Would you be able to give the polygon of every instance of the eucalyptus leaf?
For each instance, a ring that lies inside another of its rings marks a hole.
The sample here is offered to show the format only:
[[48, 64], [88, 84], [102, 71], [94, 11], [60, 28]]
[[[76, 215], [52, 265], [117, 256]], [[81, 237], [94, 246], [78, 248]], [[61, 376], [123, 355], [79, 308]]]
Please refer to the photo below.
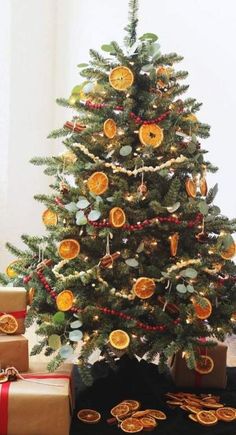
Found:
[[86, 63], [81, 63], [76, 66], [79, 68], [84, 68], [88, 66], [88, 64]]
[[79, 225], [85, 225], [87, 224], [87, 220], [86, 216], [85, 216], [83, 211], [78, 211], [76, 214], [76, 224]]
[[70, 326], [73, 330], [74, 329], [80, 328], [82, 326], [82, 322], [80, 320], [76, 320], [72, 322], [71, 321]]
[[212, 206], [210, 210], [211, 211], [209, 212], [215, 216], [220, 214], [221, 213], [221, 209], [217, 206]]
[[145, 247], [144, 242], [141, 242], [138, 247], [136, 251], [137, 253], [141, 253], [144, 249], [144, 245]]
[[161, 272], [161, 275], [166, 278], [169, 278], [169, 274], [165, 272]]
[[59, 351], [59, 355], [64, 359], [66, 359], [72, 356], [74, 352], [73, 353], [73, 348], [69, 345], [64, 345]]
[[126, 260], [125, 263], [129, 266], [134, 268], [138, 267], [139, 263], [138, 262], [135, 258], [130, 258]]
[[110, 44], [103, 44], [101, 47], [102, 50], [106, 52], [113, 53], [115, 52], [113, 46]]
[[158, 53], [160, 49], [160, 44], [156, 43], [152, 43], [149, 48], [149, 52], [151, 56], [152, 54], [152, 56]]
[[189, 284], [187, 286], [187, 290], [190, 294], [191, 293], [195, 292], [195, 290], [193, 286]]
[[156, 42], [154, 41], [158, 40], [158, 36], [156, 34], [152, 33], [146, 33], [144, 34], [140, 37], [138, 38], [142, 41], [148, 40], [149, 41]]
[[60, 311], [58, 311], [58, 312], [54, 314], [52, 319], [55, 324], [60, 324], [64, 323], [65, 319], [65, 313]]
[[78, 210], [77, 206], [75, 202], [72, 202], [67, 204], [63, 207], [70, 212], [76, 212]]
[[176, 288], [178, 292], [183, 294], [187, 292], [187, 289], [185, 285], [183, 284], [178, 284], [176, 287]]
[[84, 334], [80, 331], [82, 330], [73, 330], [75, 331], [71, 331], [69, 334], [69, 340], [76, 342], [80, 341], [82, 339], [83, 335]]
[[114, 197], [108, 197], [105, 199], [109, 202], [113, 202], [114, 201]]
[[194, 142], [190, 142], [187, 147], [187, 151], [191, 154], [193, 154], [196, 150], [196, 144]]
[[188, 269], [181, 270], [179, 274], [184, 277], [190, 278], [193, 279], [197, 277], [198, 273], [195, 269], [191, 268], [186, 268]]
[[53, 334], [49, 336], [48, 341], [48, 346], [54, 350], [56, 350], [60, 348], [61, 346], [61, 340], [60, 336], [56, 334]]
[[166, 208], [169, 213], [175, 213], [173, 212], [177, 211], [181, 204], [179, 203], [181, 202], [176, 202], [173, 206], [167, 207]]
[[123, 146], [120, 150], [120, 152], [119, 150], [120, 155], [124, 157], [129, 155], [132, 151], [132, 147], [129, 145], [125, 145], [127, 146]]
[[142, 67], [142, 71], [147, 72], [148, 72], [153, 69], [153, 65], [151, 64], [147, 64]]
[[198, 208], [201, 214], [202, 213], [203, 215], [207, 215], [208, 214], [208, 210], [209, 208], [206, 202], [204, 201], [206, 200], [201, 200], [200, 202], [199, 200], [198, 207]]
[[97, 204], [102, 203], [103, 203], [103, 198], [102, 197], [98, 195], [97, 197], [96, 195], [96, 202]]
[[234, 244], [234, 240], [232, 236], [230, 235], [232, 234], [226, 234], [226, 235], [222, 237], [222, 241], [223, 249], [226, 250], [232, 245]]
[[101, 212], [98, 210], [91, 210], [89, 214], [88, 213], [88, 218], [90, 221], [94, 221], [98, 220], [101, 216]]
[[90, 204], [88, 200], [86, 199], [82, 199], [78, 201], [76, 205], [77, 205], [78, 209], [82, 210], [87, 208]]

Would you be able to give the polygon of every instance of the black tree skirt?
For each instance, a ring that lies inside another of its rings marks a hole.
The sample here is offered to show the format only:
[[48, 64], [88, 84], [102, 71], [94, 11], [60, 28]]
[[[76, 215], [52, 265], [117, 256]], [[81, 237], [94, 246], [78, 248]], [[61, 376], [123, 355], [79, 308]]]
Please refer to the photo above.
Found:
[[[180, 409], [171, 409], [166, 406], [165, 399], [165, 393], [169, 391], [179, 391], [172, 382], [166, 375], [162, 375], [158, 373], [158, 366], [153, 364], [149, 364], [142, 360], [139, 362], [135, 359], [132, 360], [124, 356], [119, 362], [119, 367], [117, 372], [109, 371], [104, 363], [96, 363], [94, 367], [98, 378], [94, 383], [92, 387], [85, 388], [81, 382], [79, 375], [76, 376], [76, 411], [72, 422], [71, 435], [121, 435], [125, 433], [116, 426], [107, 425], [106, 419], [111, 418], [110, 412], [111, 408], [120, 402], [125, 399], [133, 399], [141, 401], [142, 409], [152, 408], [159, 409], [165, 412], [168, 420], [160, 421], [156, 429], [151, 434], [168, 435], [236, 435], [236, 421], [229, 423], [220, 422], [216, 425], [208, 428], [191, 421], [188, 417], [186, 412]], [[181, 390], [198, 393], [205, 392], [220, 395], [220, 402], [232, 407], [236, 408], [236, 368], [228, 368], [228, 384], [226, 390], [207, 390], [185, 389]], [[78, 409], [88, 408], [96, 410], [101, 413], [102, 417], [101, 421], [97, 424], [85, 424], [79, 421], [76, 416]]]

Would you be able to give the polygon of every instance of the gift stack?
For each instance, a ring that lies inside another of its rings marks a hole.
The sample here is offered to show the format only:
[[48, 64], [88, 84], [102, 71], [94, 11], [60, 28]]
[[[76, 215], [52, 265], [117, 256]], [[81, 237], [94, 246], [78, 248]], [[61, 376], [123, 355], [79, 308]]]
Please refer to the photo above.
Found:
[[60, 369], [53, 373], [48, 373], [46, 364], [29, 363], [28, 340], [22, 335], [25, 331], [24, 319], [26, 315], [27, 295], [25, 289], [14, 287], [0, 287], [0, 402], [0, 435], [69, 435], [71, 417], [73, 409], [72, 376], [72, 364], [64, 364]]

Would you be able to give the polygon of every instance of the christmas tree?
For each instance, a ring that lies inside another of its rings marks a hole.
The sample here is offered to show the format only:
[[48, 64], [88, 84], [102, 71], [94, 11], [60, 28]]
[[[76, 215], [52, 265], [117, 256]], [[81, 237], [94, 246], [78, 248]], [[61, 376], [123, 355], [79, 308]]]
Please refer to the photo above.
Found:
[[[159, 368], [164, 368], [168, 358], [178, 351], [183, 351], [189, 368], [194, 368], [198, 360], [199, 338], [209, 338], [203, 346], [212, 346], [216, 340], [224, 341], [225, 335], [233, 333], [236, 312], [235, 265], [231, 260], [235, 253], [235, 244], [232, 234], [236, 228], [236, 220], [229, 220], [213, 202], [217, 193], [217, 185], [208, 189], [206, 174], [218, 170], [205, 157], [207, 151], [202, 148], [201, 140], [209, 137], [209, 126], [201, 122], [195, 114], [202, 106], [193, 98], [180, 97], [189, 87], [181, 81], [187, 77], [187, 72], [174, 69], [174, 65], [182, 60], [176, 53], [162, 54], [155, 34], [147, 33], [137, 37], [138, 0], [129, 0], [129, 22], [126, 28], [123, 47], [114, 41], [101, 47], [105, 56], [91, 48], [89, 64], [78, 65], [83, 82], [73, 89], [69, 99], [59, 99], [58, 103], [73, 110], [77, 114], [60, 129], [52, 132], [50, 138], [63, 138], [65, 153], [47, 158], [37, 157], [32, 159], [33, 164], [46, 166], [44, 173], [54, 178], [51, 195], [38, 194], [34, 197], [46, 206], [42, 217], [48, 233], [43, 237], [21, 236], [27, 247], [25, 251], [7, 244], [16, 259], [0, 277], [3, 285], [26, 286], [31, 304], [27, 318], [27, 326], [37, 322], [37, 334], [42, 338], [32, 351], [33, 356], [43, 351], [52, 357], [48, 368], [53, 370], [65, 359], [73, 355], [78, 358], [81, 374], [87, 383], [93, 382], [87, 361], [95, 349], [99, 349], [103, 357], [113, 366], [115, 357], [126, 353], [130, 356], [144, 354], [149, 362], [160, 356]], [[78, 341], [82, 341], [81, 350], [77, 349]]]

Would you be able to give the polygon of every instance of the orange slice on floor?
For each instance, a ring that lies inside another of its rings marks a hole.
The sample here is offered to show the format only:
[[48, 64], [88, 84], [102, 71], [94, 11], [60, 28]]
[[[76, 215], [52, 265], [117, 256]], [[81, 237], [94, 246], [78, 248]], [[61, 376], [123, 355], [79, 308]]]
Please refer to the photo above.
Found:
[[189, 414], [188, 416], [192, 421], [197, 422], [198, 422], [198, 420], [196, 414]]
[[115, 121], [112, 119], [108, 119], [104, 122], [103, 127], [104, 134], [107, 138], [112, 139], [114, 138], [117, 132], [117, 127]]
[[158, 420], [164, 420], [168, 417], [166, 415], [163, 411], [152, 409], [150, 409], [148, 415], [149, 415], [154, 418]]
[[194, 198], [196, 197], [197, 187], [196, 183], [195, 182], [195, 181], [190, 178], [186, 178], [188, 179], [186, 180], [185, 185], [186, 191], [189, 197]]
[[123, 404], [127, 404], [129, 406], [130, 410], [135, 411], [139, 409], [141, 405], [139, 401], [127, 399], [128, 400], [125, 400], [121, 403]]
[[204, 401], [205, 402], [202, 402], [203, 407], [207, 408], [211, 410], [211, 412], [213, 412], [213, 408], [214, 409], [222, 408], [224, 405], [220, 403], [210, 403], [210, 402], [208, 403]]
[[133, 413], [132, 417], [137, 418], [139, 418], [149, 415], [149, 409], [145, 410], [138, 411], [134, 413]]
[[218, 421], [218, 419], [215, 414], [214, 414], [209, 411], [200, 411], [200, 412], [196, 414], [198, 422], [202, 424], [203, 425], [207, 426], [211, 426], [217, 423]]
[[207, 182], [205, 177], [202, 177], [200, 180], [200, 191], [202, 196], [206, 196], [208, 192], [208, 187]]
[[17, 331], [18, 327], [18, 323], [14, 316], [13, 316], [9, 314], [5, 314], [0, 317], [0, 331], [7, 334], [13, 334]]
[[12, 267], [15, 263], [15, 266], [18, 262], [19, 264], [19, 260], [14, 260], [7, 266], [6, 271], [6, 273], [9, 278], [13, 279], [18, 276], [18, 272], [15, 271]]
[[136, 296], [142, 299], [146, 299], [151, 297], [154, 293], [156, 286], [155, 282], [153, 279], [145, 277], [141, 277], [139, 278], [138, 278], [134, 285], [132, 289]]
[[99, 422], [101, 418], [101, 414], [98, 412], [94, 410], [90, 409], [81, 409], [77, 414], [78, 419], [85, 423], [92, 424], [98, 423]]
[[[129, 336], [125, 331], [121, 330], [115, 330], [111, 332], [109, 336], [109, 341], [112, 346], [116, 349], [122, 350], [125, 349], [129, 346], [130, 341], [130, 337]], [[124, 405], [127, 406], [129, 405]]]
[[154, 124], [144, 124], [140, 127], [139, 132], [139, 136], [140, 142], [144, 145], [151, 146], [155, 148], [160, 146], [164, 138], [163, 131], [158, 125]]
[[[196, 371], [201, 374], [204, 375], [211, 373], [214, 367], [214, 362], [212, 358], [206, 355], [201, 355], [197, 361], [196, 360], [195, 371]], [[207, 404], [203, 405], [206, 406], [206, 405]]]
[[169, 237], [170, 245], [170, 250], [171, 256], [176, 256], [178, 248], [179, 238], [179, 233], [175, 233]]
[[218, 419], [223, 421], [228, 422], [232, 421], [236, 419], [236, 411], [234, 408], [228, 407], [223, 407], [216, 410], [215, 413], [218, 418]]
[[28, 292], [27, 299], [27, 301], [28, 305], [32, 305], [35, 293], [35, 288], [31, 287]]
[[66, 239], [62, 241], [61, 241], [58, 248], [58, 252], [61, 258], [69, 260], [73, 259], [77, 257], [80, 251], [80, 245], [78, 241], [73, 239]]
[[112, 416], [117, 417], [121, 417], [127, 415], [130, 411], [130, 409], [128, 405], [126, 404], [120, 403], [122, 404], [117, 405], [111, 409], [111, 412]]
[[131, 417], [129, 418], [128, 418], [123, 421], [122, 420], [121, 426], [120, 426], [123, 431], [127, 433], [135, 433], [140, 432], [143, 430], [143, 426], [141, 422], [141, 421], [136, 418]]
[[90, 192], [96, 195], [100, 195], [104, 193], [105, 193], [108, 188], [109, 181], [107, 176], [105, 173], [101, 172], [96, 172], [92, 174], [87, 181], [87, 185]]
[[194, 302], [194, 298], [193, 301], [192, 300], [194, 308], [196, 314], [199, 319], [204, 320], [211, 316], [212, 310], [212, 305], [208, 298], [202, 298], [202, 299], [204, 302], [204, 306], [202, 306], [198, 303]]
[[223, 259], [228, 260], [232, 259], [235, 256], [236, 252], [236, 244], [234, 243], [232, 243], [225, 251], [221, 251], [220, 255]]
[[56, 298], [56, 302], [58, 310], [61, 311], [67, 311], [71, 309], [73, 305], [74, 296], [72, 292], [69, 290], [64, 290], [58, 294]]
[[125, 213], [122, 208], [118, 207], [115, 207], [111, 209], [109, 213], [109, 223], [115, 228], [122, 228], [126, 221], [126, 217]]
[[43, 223], [47, 226], [53, 226], [57, 225], [58, 219], [57, 212], [56, 214], [53, 210], [47, 209], [43, 212], [42, 217]]
[[195, 406], [193, 406], [185, 405], [186, 410], [190, 411], [191, 413], [195, 413], [195, 414], [199, 412], [200, 412], [200, 411], [202, 408]]
[[157, 425], [157, 423], [155, 419], [151, 417], [144, 417], [140, 419], [141, 423], [143, 426], [143, 430], [145, 431], [154, 430]]
[[119, 91], [124, 91], [128, 89], [133, 84], [134, 78], [133, 72], [127, 67], [123, 66], [119, 66], [111, 70], [109, 77], [109, 82], [111, 86], [115, 89]]

